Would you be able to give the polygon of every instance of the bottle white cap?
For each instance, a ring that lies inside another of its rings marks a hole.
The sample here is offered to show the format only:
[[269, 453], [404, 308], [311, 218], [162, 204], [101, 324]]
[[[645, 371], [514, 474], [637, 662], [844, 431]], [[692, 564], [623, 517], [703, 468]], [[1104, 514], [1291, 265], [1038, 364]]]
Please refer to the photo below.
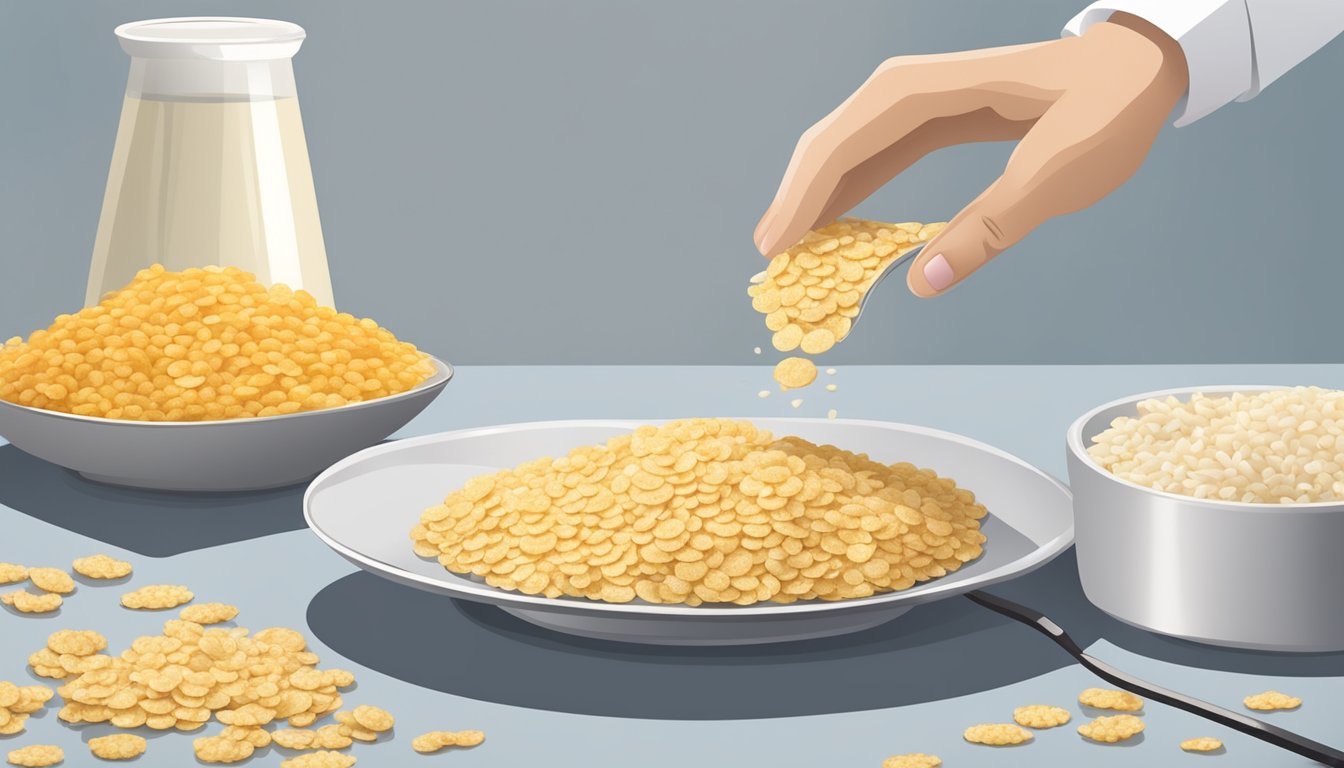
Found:
[[180, 17], [131, 22], [116, 27], [115, 32], [123, 49], [133, 57], [164, 59], [188, 59], [222, 61], [259, 61], [291, 58], [299, 49], [305, 37], [303, 28], [291, 22], [263, 19], [227, 17]]

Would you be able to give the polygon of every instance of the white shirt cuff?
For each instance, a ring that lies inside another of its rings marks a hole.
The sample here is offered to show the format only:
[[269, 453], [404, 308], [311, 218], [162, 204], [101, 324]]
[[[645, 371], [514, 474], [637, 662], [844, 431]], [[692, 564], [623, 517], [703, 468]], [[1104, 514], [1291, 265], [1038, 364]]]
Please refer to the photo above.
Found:
[[1255, 86], [1251, 29], [1244, 0], [1110, 0], [1091, 4], [1067, 23], [1062, 31], [1063, 35], [1081, 35], [1092, 25], [1106, 21], [1114, 12], [1126, 12], [1142, 18], [1162, 30], [1180, 45], [1187, 60], [1189, 87], [1174, 124], [1179, 127], [1190, 124], [1253, 90]]
[[1339, 0], [1245, 0], [1254, 43], [1255, 72], [1253, 86], [1239, 101], [1248, 100], [1344, 31], [1344, 3]]

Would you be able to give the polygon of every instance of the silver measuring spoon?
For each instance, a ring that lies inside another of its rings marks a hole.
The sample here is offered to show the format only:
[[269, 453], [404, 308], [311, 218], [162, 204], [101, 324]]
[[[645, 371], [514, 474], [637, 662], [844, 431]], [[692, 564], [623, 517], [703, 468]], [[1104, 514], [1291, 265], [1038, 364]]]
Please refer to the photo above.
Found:
[[878, 285], [901, 266], [910, 261], [923, 250], [925, 243], [921, 243], [888, 263], [868, 287], [861, 297], [859, 304], [859, 313], [851, 319], [851, 324], [856, 324], [863, 311]]

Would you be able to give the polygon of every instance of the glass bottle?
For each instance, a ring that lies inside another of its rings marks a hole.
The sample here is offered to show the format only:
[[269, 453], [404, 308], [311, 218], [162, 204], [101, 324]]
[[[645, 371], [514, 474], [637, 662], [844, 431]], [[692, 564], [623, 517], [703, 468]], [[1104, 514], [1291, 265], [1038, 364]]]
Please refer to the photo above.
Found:
[[114, 31], [132, 62], [90, 268], [86, 304], [96, 304], [105, 293], [127, 284], [139, 270], [157, 262], [172, 270], [211, 265], [235, 266], [256, 274], [260, 282], [306, 289], [323, 305], [334, 305], [320, 222], [291, 63], [305, 36], [303, 28], [288, 22], [261, 19], [196, 17], [149, 20], [121, 25]]

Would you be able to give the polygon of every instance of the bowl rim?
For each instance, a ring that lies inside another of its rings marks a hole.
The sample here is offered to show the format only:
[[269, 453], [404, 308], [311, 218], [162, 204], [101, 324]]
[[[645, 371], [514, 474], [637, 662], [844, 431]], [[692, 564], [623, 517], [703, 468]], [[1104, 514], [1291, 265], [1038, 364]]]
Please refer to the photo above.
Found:
[[1311, 385], [1287, 385], [1245, 384], [1241, 385], [1224, 385], [1190, 386], [1158, 390], [1121, 397], [1099, 405], [1086, 412], [1073, 421], [1066, 433], [1066, 444], [1071, 455], [1081, 462], [1083, 466], [1109, 481], [1130, 489], [1189, 505], [1225, 510], [1270, 512], [1283, 511], [1328, 513], [1344, 511], [1344, 500], [1332, 500], [1302, 503], [1278, 503], [1233, 501], [1217, 499], [1198, 498], [1144, 486], [1115, 474], [1096, 462], [1086, 449], [1082, 432], [1085, 425], [1103, 411], [1120, 406], [1136, 406], [1141, 401], [1172, 396], [1188, 398], [1196, 393], [1209, 394], [1230, 394], [1240, 392], [1263, 392]]
[[443, 387], [453, 378], [455, 371], [452, 365], [432, 355], [425, 354], [435, 365], [435, 372], [423, 381], [408, 390], [392, 395], [332, 407], [279, 415], [241, 419], [224, 419], [189, 421], [148, 421], [124, 419], [111, 419], [49, 410], [0, 400], [0, 408], [8, 407], [40, 417], [52, 418], [94, 425], [162, 429], [211, 426], [218, 427], [226, 426], [238, 427], [249, 424], [259, 424], [368, 408], [409, 398]]
[[531, 595], [480, 583], [451, 584], [383, 562], [332, 537], [314, 518], [313, 497], [347, 469], [375, 457], [445, 440], [470, 438], [526, 430], [544, 430], [594, 426], [627, 428], [652, 423], [660, 423], [684, 417], [663, 416], [642, 418], [583, 418], [503, 423], [447, 430], [409, 437], [363, 449], [331, 465], [310, 482], [302, 497], [304, 520], [310, 532], [332, 550], [364, 571], [405, 585], [460, 599], [491, 604], [511, 610], [533, 610], [574, 615], [603, 615], [620, 618], [689, 618], [705, 622], [870, 610], [895, 605], [919, 605], [1002, 583], [1032, 572], [1048, 564], [1074, 544], [1076, 531], [1072, 493], [1069, 486], [1048, 472], [1010, 452], [962, 434], [914, 424], [876, 419], [831, 419], [808, 417], [727, 417], [758, 421], [875, 427], [941, 439], [994, 456], [1040, 478], [1066, 498], [1070, 517], [1063, 529], [1025, 555], [973, 577], [974, 584], [936, 579], [917, 591], [895, 590], [865, 597], [831, 601], [813, 600], [784, 604], [768, 602], [748, 605], [706, 605], [619, 603]]

